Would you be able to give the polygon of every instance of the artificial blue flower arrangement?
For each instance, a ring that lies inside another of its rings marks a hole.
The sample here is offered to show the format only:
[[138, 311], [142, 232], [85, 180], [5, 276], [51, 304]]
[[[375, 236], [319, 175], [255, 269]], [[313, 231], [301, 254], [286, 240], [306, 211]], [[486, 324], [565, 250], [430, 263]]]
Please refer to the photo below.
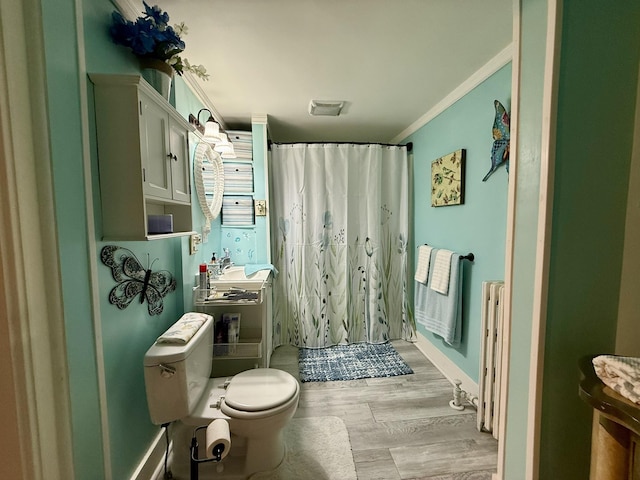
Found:
[[183, 22], [172, 27], [168, 24], [170, 16], [157, 6], [150, 7], [144, 0], [144, 16], [138, 17], [135, 22], [126, 20], [117, 10], [112, 13], [112, 23], [109, 32], [114, 43], [127, 47], [142, 61], [149, 60], [156, 60], [168, 64], [178, 75], [182, 75], [186, 70], [205, 80], [209, 77], [203, 65], [191, 65], [186, 58], [179, 56], [185, 50], [185, 43], [180, 37], [187, 34], [187, 27]]

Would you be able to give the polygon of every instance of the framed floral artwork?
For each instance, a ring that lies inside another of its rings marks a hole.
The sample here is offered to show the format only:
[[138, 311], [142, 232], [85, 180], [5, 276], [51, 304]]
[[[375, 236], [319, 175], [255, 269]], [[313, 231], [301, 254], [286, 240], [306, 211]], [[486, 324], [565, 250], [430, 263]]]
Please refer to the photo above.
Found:
[[449, 154], [443, 156], [433, 161], [431, 165], [431, 206], [435, 207], [440, 206], [459, 205], [464, 203], [465, 154], [465, 149], [460, 149]]

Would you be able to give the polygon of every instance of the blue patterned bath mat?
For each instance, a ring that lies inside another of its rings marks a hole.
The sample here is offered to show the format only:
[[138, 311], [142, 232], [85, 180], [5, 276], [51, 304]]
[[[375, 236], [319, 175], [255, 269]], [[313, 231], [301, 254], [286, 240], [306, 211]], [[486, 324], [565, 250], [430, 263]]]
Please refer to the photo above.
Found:
[[414, 373], [390, 343], [377, 344], [357, 343], [359, 344], [341, 345], [317, 349], [299, 348], [299, 369], [301, 382], [317, 382], [360, 379], [364, 378], [387, 377], [410, 374]]

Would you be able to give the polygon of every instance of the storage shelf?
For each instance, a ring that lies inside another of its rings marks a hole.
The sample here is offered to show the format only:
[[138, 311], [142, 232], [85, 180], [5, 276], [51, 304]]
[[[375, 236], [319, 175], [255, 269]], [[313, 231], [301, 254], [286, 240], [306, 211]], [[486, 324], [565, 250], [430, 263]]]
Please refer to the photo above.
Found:
[[210, 307], [227, 305], [228, 306], [251, 306], [263, 304], [263, 289], [257, 290], [246, 290], [247, 293], [253, 293], [257, 294], [257, 299], [229, 299], [225, 297], [225, 293], [229, 293], [229, 290], [214, 290], [194, 288], [194, 306], [205, 307], [210, 306]]
[[157, 240], [171, 238], [186, 236], [194, 235], [198, 233], [195, 231], [188, 231], [186, 232], [177, 232], [165, 234], [147, 234], [146, 238], [148, 239], [146, 240]]
[[262, 344], [260, 339], [245, 339], [237, 343], [217, 343], [213, 345], [214, 353], [214, 360], [217, 359], [221, 360], [226, 359], [251, 359], [260, 358], [262, 355]]

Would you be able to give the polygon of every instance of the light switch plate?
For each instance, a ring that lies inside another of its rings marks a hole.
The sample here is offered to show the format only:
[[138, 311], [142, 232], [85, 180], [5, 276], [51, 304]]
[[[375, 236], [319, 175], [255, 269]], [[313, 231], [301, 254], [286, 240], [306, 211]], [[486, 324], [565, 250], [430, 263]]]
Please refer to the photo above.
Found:
[[258, 216], [266, 216], [266, 200], [255, 200], [255, 215]]
[[190, 236], [189, 247], [190, 245], [190, 255], [194, 255], [198, 250], [197, 246], [202, 243], [202, 239], [201, 235], [197, 234], [194, 234]]

